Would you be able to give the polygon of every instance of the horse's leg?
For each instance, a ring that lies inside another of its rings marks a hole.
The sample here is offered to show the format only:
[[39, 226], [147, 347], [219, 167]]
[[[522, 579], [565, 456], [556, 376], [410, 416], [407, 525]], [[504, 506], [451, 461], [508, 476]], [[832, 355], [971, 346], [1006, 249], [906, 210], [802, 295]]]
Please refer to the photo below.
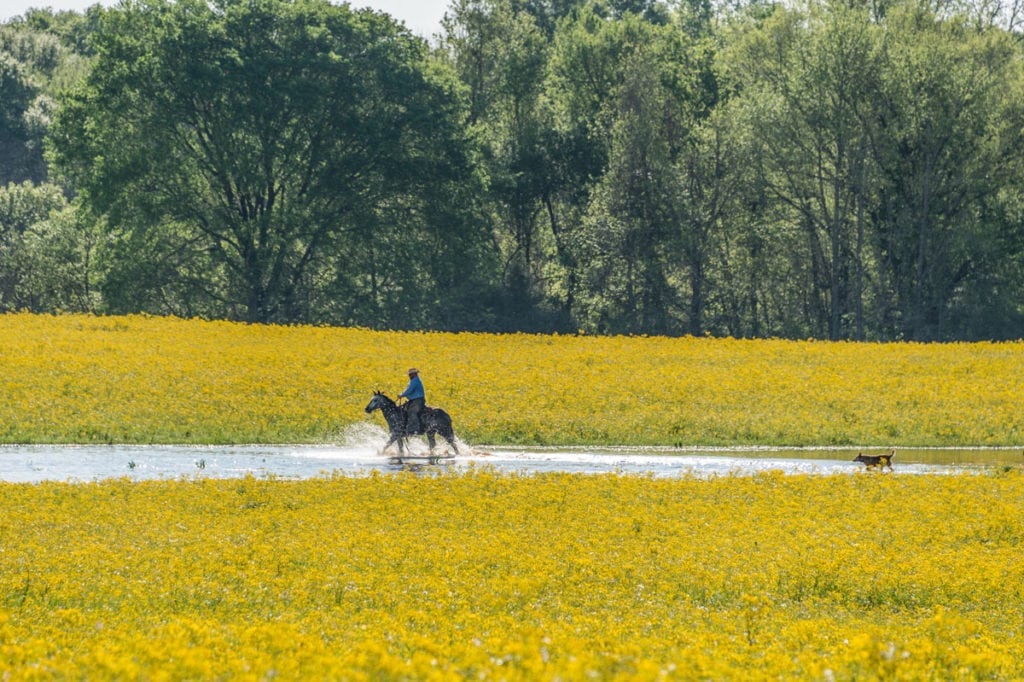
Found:
[[450, 444], [453, 449], [455, 454], [460, 454], [456, 443], [454, 434], [453, 430], [449, 428], [443, 434], [448, 443]]
[[398, 434], [392, 433], [389, 439], [384, 447], [383, 452], [386, 452], [393, 444], [397, 443], [398, 447], [399, 456], [404, 455], [403, 446], [403, 438]]
[[446, 441], [452, 447], [455, 454], [460, 454], [455, 439], [454, 432], [450, 425], [444, 425], [439, 431]]
[[435, 436], [435, 431], [427, 431], [426, 433], [429, 445], [429, 451], [432, 455], [436, 447]]

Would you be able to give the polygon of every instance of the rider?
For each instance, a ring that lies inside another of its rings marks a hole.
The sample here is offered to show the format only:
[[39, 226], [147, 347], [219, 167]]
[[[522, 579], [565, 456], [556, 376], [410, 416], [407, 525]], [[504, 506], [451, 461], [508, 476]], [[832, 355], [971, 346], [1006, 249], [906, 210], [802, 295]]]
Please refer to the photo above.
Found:
[[414, 434], [418, 432], [420, 428], [420, 415], [425, 405], [425, 391], [417, 369], [412, 368], [408, 370], [409, 382], [405, 390], [398, 396], [401, 398], [406, 398], [408, 402], [405, 407], [407, 414], [407, 419], [406, 432], [410, 434]]

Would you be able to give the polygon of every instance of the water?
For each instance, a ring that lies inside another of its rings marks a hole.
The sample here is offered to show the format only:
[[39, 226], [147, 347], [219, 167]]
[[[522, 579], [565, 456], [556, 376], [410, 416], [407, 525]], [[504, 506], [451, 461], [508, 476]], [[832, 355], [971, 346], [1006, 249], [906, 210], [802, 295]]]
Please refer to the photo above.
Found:
[[[485, 467], [508, 473], [566, 472], [587, 474], [618, 473], [658, 477], [750, 475], [771, 470], [791, 474], [855, 474], [865, 472], [863, 465], [851, 461], [859, 450], [855, 448], [702, 448], [472, 447], [462, 443], [463, 454], [433, 464], [421, 459], [400, 462], [378, 452], [385, 439], [384, 431], [366, 430], [341, 436], [339, 443], [312, 445], [241, 445], [217, 446], [153, 445], [34, 445], [0, 446], [0, 482], [72, 481], [83, 482], [122, 477], [136, 480], [202, 477], [233, 478], [248, 476], [302, 479], [335, 475], [366, 475], [373, 471], [396, 472], [405, 469], [427, 472]], [[897, 449], [893, 474], [948, 474], [991, 471], [997, 467], [1024, 465], [1024, 452], [1019, 448], [935, 449]], [[414, 451], [425, 455], [425, 443], [414, 443]], [[866, 454], [884, 451], [865, 448]]]

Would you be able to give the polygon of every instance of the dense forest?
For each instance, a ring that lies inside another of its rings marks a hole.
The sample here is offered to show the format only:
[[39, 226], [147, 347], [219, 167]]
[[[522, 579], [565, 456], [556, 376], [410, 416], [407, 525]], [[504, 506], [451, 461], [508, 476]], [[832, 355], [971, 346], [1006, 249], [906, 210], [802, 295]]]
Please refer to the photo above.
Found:
[[1006, 339], [1024, 337], [1024, 7], [995, 0], [806, 0], [795, 2], [681, 0], [452, 0], [439, 35], [424, 40], [385, 14], [312, 0], [125, 0], [114, 8], [93, 7], [84, 13], [33, 10], [0, 26], [0, 310], [130, 313], [378, 328], [888, 340]]

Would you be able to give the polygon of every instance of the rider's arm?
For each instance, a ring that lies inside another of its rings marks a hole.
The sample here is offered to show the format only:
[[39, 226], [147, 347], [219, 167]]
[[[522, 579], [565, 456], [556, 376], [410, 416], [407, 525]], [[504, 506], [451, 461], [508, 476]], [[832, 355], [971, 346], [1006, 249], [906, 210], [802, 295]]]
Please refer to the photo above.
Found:
[[410, 381], [406, 388], [397, 396], [400, 398], [408, 398], [408, 394], [410, 394], [413, 388], [413, 383], [414, 382]]

